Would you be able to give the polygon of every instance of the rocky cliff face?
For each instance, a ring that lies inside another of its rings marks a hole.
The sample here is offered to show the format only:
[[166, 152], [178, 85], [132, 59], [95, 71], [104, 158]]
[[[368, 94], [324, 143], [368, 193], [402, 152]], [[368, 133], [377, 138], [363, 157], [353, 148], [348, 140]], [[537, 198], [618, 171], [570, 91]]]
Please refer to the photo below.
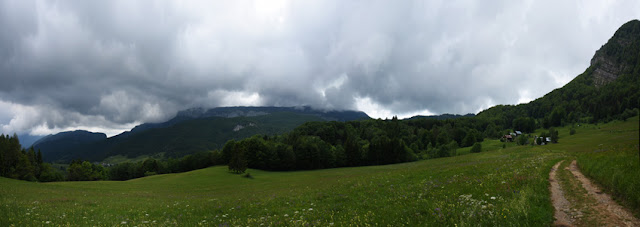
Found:
[[597, 51], [591, 61], [593, 83], [596, 87], [600, 87], [609, 83], [615, 80], [623, 73], [633, 69], [636, 66], [634, 61], [624, 61], [630, 59], [627, 55], [637, 55], [635, 52], [640, 44], [640, 21], [636, 20], [632, 20], [619, 28], [611, 39]]
[[597, 53], [591, 60], [591, 66], [595, 68], [592, 74], [593, 78], [593, 82], [596, 87], [600, 87], [609, 83], [615, 80], [620, 74], [622, 66], [617, 64], [610, 58], [604, 56], [600, 56], [599, 57]]

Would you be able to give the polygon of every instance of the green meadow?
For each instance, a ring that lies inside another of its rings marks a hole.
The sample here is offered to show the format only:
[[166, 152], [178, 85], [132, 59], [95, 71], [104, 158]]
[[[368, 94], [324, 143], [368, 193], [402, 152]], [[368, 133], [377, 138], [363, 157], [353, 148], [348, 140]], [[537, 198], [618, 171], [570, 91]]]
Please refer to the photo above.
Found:
[[[549, 226], [553, 221], [553, 208], [550, 201], [548, 175], [551, 167], [559, 161], [576, 159], [583, 172], [600, 184], [619, 201], [639, 214], [640, 200], [640, 161], [638, 155], [638, 116], [626, 120], [596, 125], [568, 126], [560, 129], [560, 143], [543, 146], [517, 146], [511, 142], [505, 149], [499, 141], [485, 140], [482, 153], [469, 153], [468, 149], [458, 149], [459, 156], [390, 165], [287, 172], [272, 172], [249, 169], [252, 179], [229, 173], [226, 166], [217, 166], [185, 173], [158, 175], [121, 182], [110, 181], [37, 183], [0, 178], [0, 226], [82, 225], [111, 226], [154, 226], [158, 225], [203, 226], [227, 225], [232, 226], [304, 226], [308, 225], [327, 226], [371, 225], [414, 226], [487, 226]], [[574, 135], [568, 134], [571, 127], [577, 129]]]

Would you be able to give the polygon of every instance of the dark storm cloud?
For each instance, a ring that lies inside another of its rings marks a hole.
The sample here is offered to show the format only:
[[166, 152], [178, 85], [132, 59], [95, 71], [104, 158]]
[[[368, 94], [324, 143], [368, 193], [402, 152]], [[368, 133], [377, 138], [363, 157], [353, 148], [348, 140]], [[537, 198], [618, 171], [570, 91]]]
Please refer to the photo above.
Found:
[[0, 2], [0, 123], [3, 133], [22, 132], [41, 134], [76, 128], [94, 129], [114, 134], [138, 123], [166, 120], [182, 109], [197, 106], [273, 105], [284, 106], [307, 105], [325, 109], [361, 109], [376, 117], [388, 117], [392, 114], [461, 113], [475, 112], [496, 104], [511, 104], [531, 100], [563, 85], [586, 68], [593, 52], [610, 37], [618, 26], [638, 16], [640, 9], [638, 2], [503, 1], [483, 2], [467, 1], [223, 1], [153, 2], [139, 1], [7, 1]]

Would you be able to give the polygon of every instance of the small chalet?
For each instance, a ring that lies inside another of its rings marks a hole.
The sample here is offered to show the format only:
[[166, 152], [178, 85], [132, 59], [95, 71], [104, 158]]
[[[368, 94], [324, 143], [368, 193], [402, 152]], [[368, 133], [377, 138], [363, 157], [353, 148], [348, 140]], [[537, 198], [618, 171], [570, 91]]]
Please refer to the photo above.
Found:
[[520, 131], [515, 131], [516, 136], [518, 136], [522, 135], [522, 132]]
[[512, 142], [513, 142], [513, 138], [512, 135], [505, 135], [501, 138], [504, 139], [505, 141]]

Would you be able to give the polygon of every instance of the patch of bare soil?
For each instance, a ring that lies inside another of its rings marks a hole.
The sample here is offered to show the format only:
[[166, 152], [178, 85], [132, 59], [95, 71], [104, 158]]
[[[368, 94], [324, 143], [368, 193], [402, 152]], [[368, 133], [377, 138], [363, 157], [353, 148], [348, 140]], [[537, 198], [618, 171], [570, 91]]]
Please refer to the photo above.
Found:
[[570, 213], [571, 205], [564, 195], [562, 188], [559, 183], [557, 175], [557, 171], [560, 165], [564, 161], [560, 161], [552, 167], [549, 178], [552, 203], [555, 209], [554, 214], [555, 222], [552, 224], [555, 226], [573, 226], [572, 224], [574, 220], [571, 219]]
[[593, 209], [600, 214], [599, 217], [604, 220], [599, 220], [600, 223], [604, 223], [608, 226], [640, 226], [640, 221], [636, 218], [627, 210], [618, 204], [607, 194], [602, 191], [580, 172], [576, 164], [576, 160], [573, 160], [569, 168], [570, 172], [581, 182], [583, 188], [586, 189], [588, 195], [596, 200], [597, 203]]

